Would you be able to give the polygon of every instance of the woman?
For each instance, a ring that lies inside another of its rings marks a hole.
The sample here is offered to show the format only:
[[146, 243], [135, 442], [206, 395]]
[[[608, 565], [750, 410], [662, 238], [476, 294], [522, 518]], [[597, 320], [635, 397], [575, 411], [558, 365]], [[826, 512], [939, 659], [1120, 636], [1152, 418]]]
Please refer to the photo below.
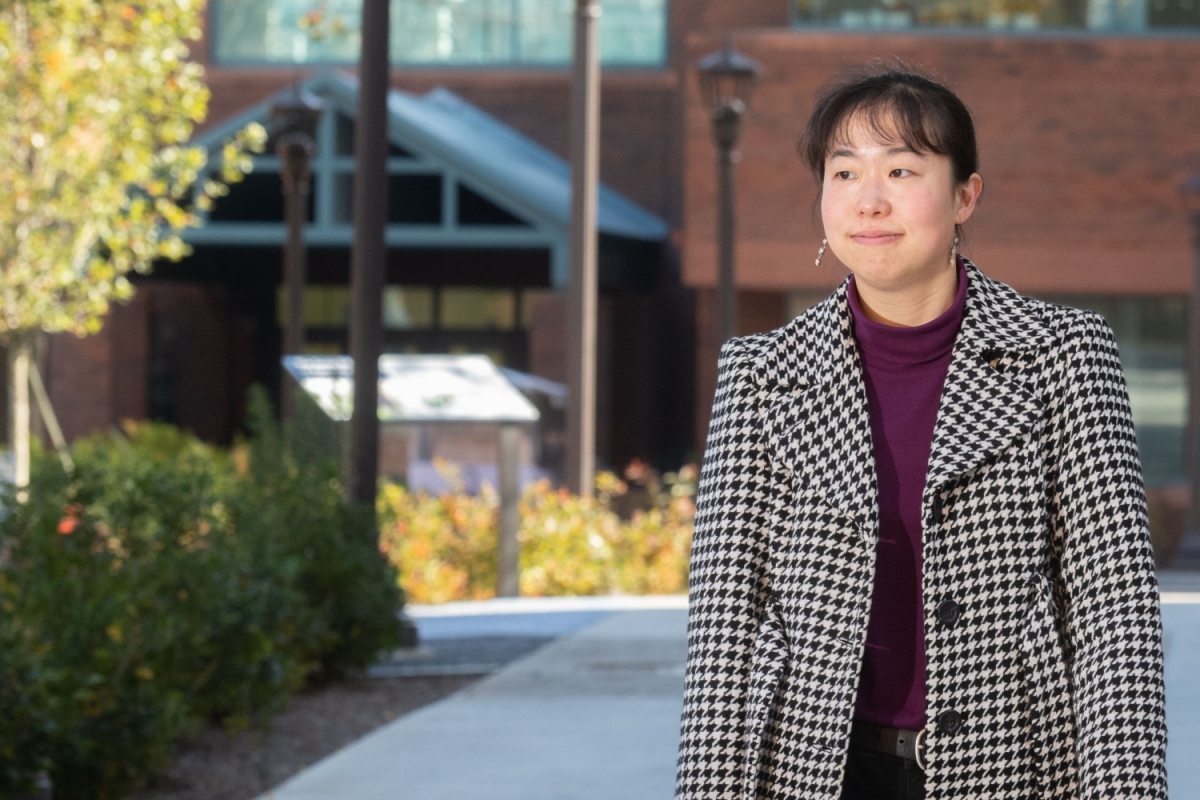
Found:
[[830, 297], [781, 329], [724, 344], [701, 482], [691, 568], [688, 664], [676, 798], [878, 800], [897, 798], [1113, 798], [1166, 798], [1161, 629], [1140, 465], [1124, 379], [1111, 329], [1099, 315], [1025, 298], [955, 253], [961, 225], [971, 217], [982, 189], [971, 115], [952, 91], [922, 76], [894, 69], [843, 83], [821, 97], [808, 124], [802, 152], [821, 185], [823, 246], [853, 273]]

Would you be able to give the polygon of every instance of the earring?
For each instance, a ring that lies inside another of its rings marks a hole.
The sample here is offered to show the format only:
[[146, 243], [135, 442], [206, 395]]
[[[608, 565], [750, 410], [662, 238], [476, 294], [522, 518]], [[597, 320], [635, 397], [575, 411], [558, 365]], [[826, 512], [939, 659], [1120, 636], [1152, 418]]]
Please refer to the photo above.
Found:
[[827, 247], [827, 239], [823, 238], [822, 243], [819, 249], [817, 257], [815, 261], [815, 266], [818, 267], [820, 266], [822, 259]]
[[950, 266], [957, 269], [957, 245], [959, 242], [959, 237], [956, 233], [953, 240], [950, 261]]

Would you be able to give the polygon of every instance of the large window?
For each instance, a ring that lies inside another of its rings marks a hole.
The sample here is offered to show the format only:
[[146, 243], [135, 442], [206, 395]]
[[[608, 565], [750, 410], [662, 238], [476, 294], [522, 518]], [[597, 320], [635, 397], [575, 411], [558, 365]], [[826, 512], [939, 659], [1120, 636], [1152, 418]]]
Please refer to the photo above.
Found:
[[799, 25], [827, 25], [855, 29], [904, 29], [916, 26], [966, 26], [1000, 30], [1026, 31], [1047, 28], [1091, 29], [1100, 32], [1134, 32], [1147, 29], [1200, 28], [1200, 0], [793, 0], [793, 17]]
[[[391, 0], [391, 56], [394, 63], [470, 65], [565, 65], [571, 58], [573, 0]], [[211, 5], [215, 60], [224, 63], [348, 63], [358, 60], [360, 0], [217, 0]], [[601, 60], [607, 65], [656, 66], [665, 62], [666, 38], [666, 0], [605, 0], [600, 21]]]

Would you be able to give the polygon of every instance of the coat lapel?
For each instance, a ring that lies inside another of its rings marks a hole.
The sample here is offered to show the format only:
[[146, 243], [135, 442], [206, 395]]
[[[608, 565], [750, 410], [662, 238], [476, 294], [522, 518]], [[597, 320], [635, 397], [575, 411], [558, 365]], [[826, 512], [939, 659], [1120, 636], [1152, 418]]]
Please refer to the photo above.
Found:
[[766, 361], [764, 377], [774, 396], [766, 405], [765, 425], [778, 463], [795, 473], [797, 491], [818, 493], [826, 504], [863, 526], [865, 530], [874, 530], [877, 518], [877, 488], [864, 379], [852, 328], [846, 281], [828, 298], [788, 326], [775, 355]]
[[[847, 297], [848, 281], [844, 281], [830, 297], [790, 323], [761, 365], [768, 396], [763, 420], [776, 462], [797, 475], [796, 489], [819, 493], [826, 503], [873, 531], [878, 520], [876, 476], [864, 380]], [[1010, 288], [985, 276], [966, 259], [968, 290], [962, 325], [954, 346], [934, 430], [925, 489], [926, 501], [939, 487], [987, 461], [1035, 426], [1043, 413], [1043, 405], [1025, 385], [992, 367], [1000, 356], [1048, 346], [1053, 335], [1029, 302]]]
[[1008, 287], [989, 279], [968, 261], [968, 289], [963, 321], [952, 353], [934, 431], [925, 489], [926, 497], [958, 476], [985, 463], [1036, 426], [1044, 411], [1042, 402], [1024, 384], [993, 367], [1002, 357], [1050, 345], [1053, 335], [1027, 301]]

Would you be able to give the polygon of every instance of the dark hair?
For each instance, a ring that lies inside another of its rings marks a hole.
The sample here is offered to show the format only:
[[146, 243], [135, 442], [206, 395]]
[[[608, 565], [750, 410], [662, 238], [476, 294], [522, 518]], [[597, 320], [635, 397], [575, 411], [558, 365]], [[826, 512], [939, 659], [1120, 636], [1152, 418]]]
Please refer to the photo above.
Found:
[[932, 152], [950, 158], [954, 180], [960, 185], [978, 170], [978, 155], [973, 121], [967, 108], [958, 96], [936, 81], [901, 65], [881, 69], [877, 67], [842, 80], [826, 88], [817, 101], [800, 144], [800, 155], [819, 181], [823, 182], [826, 157], [846, 134], [846, 127], [853, 116], [860, 115], [870, 129], [886, 141], [898, 137], [905, 144], [920, 153]]

